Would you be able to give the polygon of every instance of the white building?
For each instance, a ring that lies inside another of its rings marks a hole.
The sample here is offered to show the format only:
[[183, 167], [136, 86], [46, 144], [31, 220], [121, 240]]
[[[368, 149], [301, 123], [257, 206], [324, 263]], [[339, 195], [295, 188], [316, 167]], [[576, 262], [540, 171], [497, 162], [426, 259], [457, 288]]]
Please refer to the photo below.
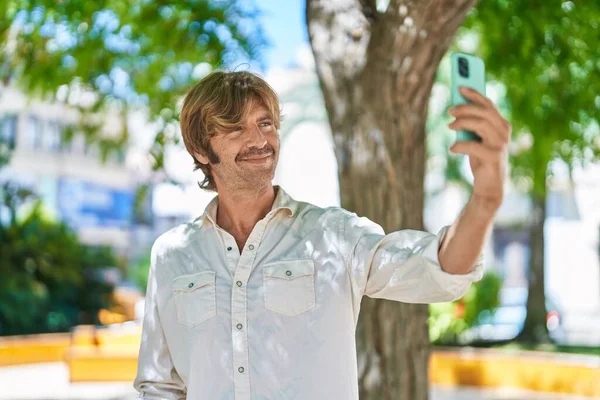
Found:
[[[62, 104], [33, 101], [17, 90], [9, 87], [0, 89], [0, 133], [14, 150], [9, 165], [0, 171], [0, 180], [10, 179], [32, 189], [43, 199], [45, 206], [59, 218], [65, 220], [75, 229], [83, 242], [94, 245], [110, 245], [120, 252], [128, 250], [134, 218], [133, 208], [135, 191], [138, 184], [135, 173], [125, 165], [125, 151], [110, 155], [106, 163], [101, 162], [98, 148], [87, 144], [83, 134], [76, 134], [70, 143], [63, 142], [62, 137], [65, 126], [76, 121], [77, 115], [75, 110]], [[103, 123], [103, 134], [110, 135], [119, 131], [121, 122], [117, 115], [109, 115]]]

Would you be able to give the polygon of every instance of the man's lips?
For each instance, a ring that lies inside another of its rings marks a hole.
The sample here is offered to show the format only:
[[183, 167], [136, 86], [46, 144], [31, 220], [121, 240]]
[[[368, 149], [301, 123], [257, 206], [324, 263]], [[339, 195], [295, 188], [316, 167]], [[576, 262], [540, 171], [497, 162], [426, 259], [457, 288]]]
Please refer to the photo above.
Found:
[[270, 153], [257, 157], [252, 157], [240, 159], [240, 161], [255, 162], [261, 161], [266, 159], [273, 155]]

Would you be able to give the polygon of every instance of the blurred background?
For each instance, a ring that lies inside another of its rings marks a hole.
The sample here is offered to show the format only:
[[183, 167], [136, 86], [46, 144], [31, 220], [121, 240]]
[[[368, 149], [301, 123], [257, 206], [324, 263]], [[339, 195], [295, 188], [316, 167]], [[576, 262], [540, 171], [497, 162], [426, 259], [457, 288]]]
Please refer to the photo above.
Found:
[[[309, 1], [309, 14], [304, 0], [206, 1], [3, 1], [0, 9], [0, 399], [131, 398], [151, 245], [161, 233], [202, 213], [214, 194], [197, 188], [202, 177], [182, 145], [177, 116], [186, 90], [213, 69], [250, 70], [263, 76], [279, 94], [282, 106], [281, 152], [275, 180], [295, 198], [322, 206], [345, 206], [339, 148], [343, 146], [337, 105], [330, 74], [338, 68], [356, 68], [335, 63], [346, 48], [361, 45], [364, 35], [350, 13]], [[459, 301], [429, 305], [428, 328], [431, 351], [428, 391], [432, 399], [600, 398], [600, 58], [600, 6], [595, 2], [555, 1], [534, 7], [527, 2], [514, 0], [462, 1], [462, 13], [441, 22], [452, 35], [425, 30], [427, 12], [392, 1], [348, 2], [348, 7], [362, 7], [361, 21], [377, 25], [384, 14], [399, 19], [390, 35], [399, 33], [415, 40], [446, 42], [444, 52], [430, 58], [430, 76], [411, 67], [411, 55], [389, 61], [390, 71], [405, 71], [412, 85], [430, 87], [422, 111], [425, 147], [423, 228], [433, 233], [454, 220], [468, 199], [472, 183], [467, 159], [447, 152], [456, 134], [446, 127], [450, 120], [445, 111], [450, 104], [450, 52], [461, 51], [479, 55], [487, 63], [487, 93], [513, 125], [510, 180], [486, 253], [486, 275]], [[518, 364], [533, 374], [526, 383], [506, 371], [518, 371]], [[337, 13], [336, 24], [321, 21], [327, 12]], [[378, 397], [361, 392], [361, 399]]]

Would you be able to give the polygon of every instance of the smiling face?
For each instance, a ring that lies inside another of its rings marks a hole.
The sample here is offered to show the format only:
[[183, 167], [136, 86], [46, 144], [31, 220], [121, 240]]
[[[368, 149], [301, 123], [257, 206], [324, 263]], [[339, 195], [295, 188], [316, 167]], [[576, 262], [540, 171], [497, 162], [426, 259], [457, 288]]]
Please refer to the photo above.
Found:
[[207, 156], [197, 153], [195, 155], [199, 162], [209, 166], [218, 190], [226, 186], [229, 190], [254, 190], [271, 184], [274, 175], [279, 153], [279, 133], [269, 112], [266, 107], [258, 102], [252, 102], [244, 120], [237, 126], [228, 131], [219, 131], [209, 140], [209, 150]]
[[204, 174], [204, 180], [198, 185], [203, 189], [218, 191], [218, 186], [226, 189], [245, 188], [254, 191], [264, 189], [266, 184], [271, 184], [277, 162], [279, 150], [279, 142], [278, 131], [280, 127], [281, 115], [278, 96], [270, 85], [258, 75], [245, 71], [230, 72], [213, 71], [191, 88], [184, 100], [180, 116], [180, 125], [184, 143], [193, 160], [195, 169], [200, 169]]

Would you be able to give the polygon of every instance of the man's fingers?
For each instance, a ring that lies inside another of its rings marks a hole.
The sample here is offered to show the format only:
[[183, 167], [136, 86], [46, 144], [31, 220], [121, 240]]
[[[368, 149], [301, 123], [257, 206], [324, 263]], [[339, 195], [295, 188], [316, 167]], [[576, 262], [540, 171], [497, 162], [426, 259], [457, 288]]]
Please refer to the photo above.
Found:
[[[509, 140], [511, 132], [510, 124], [502, 115], [496, 105], [487, 97], [475, 90], [464, 86], [459, 89], [465, 97], [473, 103], [464, 104], [453, 107], [452, 106], [450, 114], [452, 115], [459, 116], [461, 112], [474, 113], [472, 112], [478, 113], [484, 110], [486, 110], [484, 114], [481, 115], [482, 118], [489, 118], [495, 126], [497, 126], [505, 140]], [[453, 113], [457, 111], [458, 115]], [[473, 107], [479, 107], [474, 109]]]
[[454, 153], [461, 154], [465, 154], [476, 157], [483, 160], [492, 160], [498, 158], [498, 152], [486, 147], [482, 144], [477, 142], [470, 141], [468, 142], [457, 142], [450, 147], [450, 151]]
[[486, 120], [479, 118], [470, 118], [464, 117], [454, 121], [447, 126], [454, 130], [466, 130], [471, 131], [480, 136], [485, 144], [494, 148], [501, 148], [503, 141], [502, 139], [492, 125]]
[[473, 103], [482, 105], [483, 106], [487, 106], [492, 108], [496, 108], [495, 104], [488, 98], [474, 89], [462, 85], [459, 89], [461, 94], [466, 98], [472, 101]]
[[496, 128], [498, 134], [502, 139], [504, 138], [503, 133], [505, 131], [504, 120], [502, 116], [494, 109], [473, 104], [465, 104], [453, 107], [448, 111], [450, 115], [458, 119], [465, 117], [482, 119], [488, 121]]

